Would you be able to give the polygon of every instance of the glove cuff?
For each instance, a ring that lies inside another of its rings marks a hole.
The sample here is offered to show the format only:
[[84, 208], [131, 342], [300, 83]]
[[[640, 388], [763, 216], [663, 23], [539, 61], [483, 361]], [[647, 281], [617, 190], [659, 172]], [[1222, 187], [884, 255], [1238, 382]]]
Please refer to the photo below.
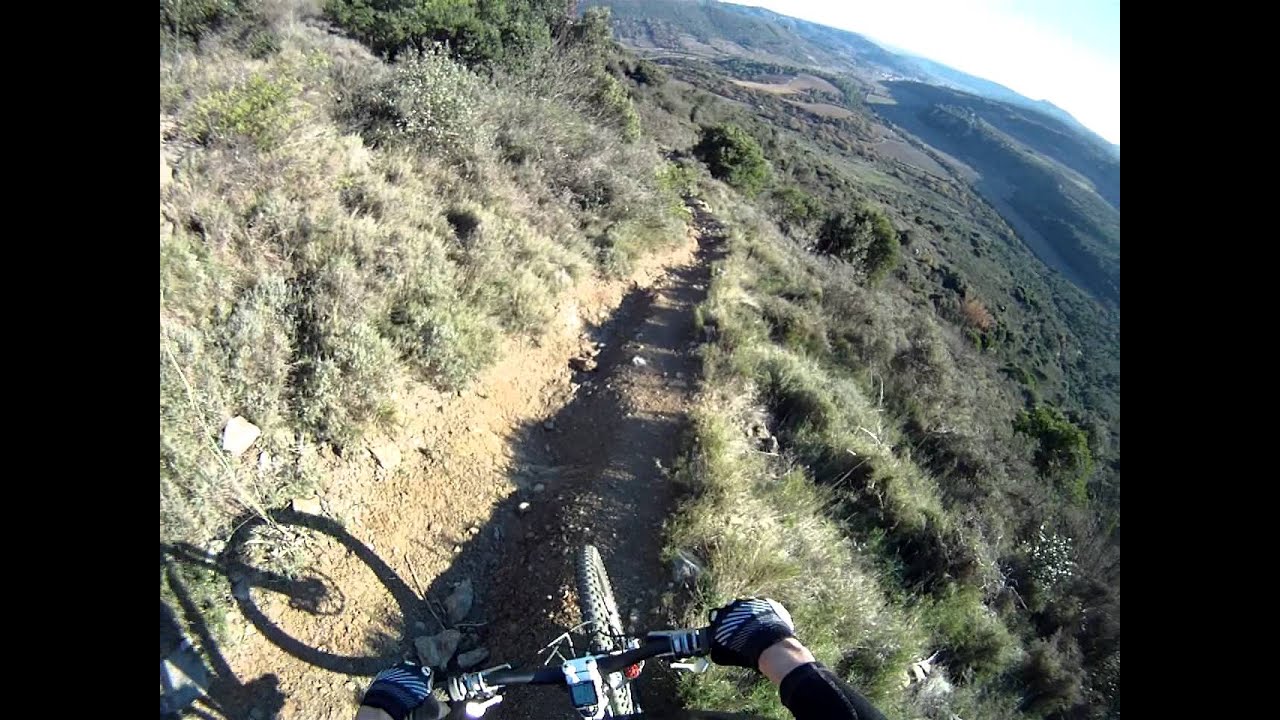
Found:
[[391, 716], [392, 720], [405, 720], [416, 706], [415, 699], [401, 689], [389, 683], [375, 682], [369, 689], [362, 700], [361, 705], [383, 710]]

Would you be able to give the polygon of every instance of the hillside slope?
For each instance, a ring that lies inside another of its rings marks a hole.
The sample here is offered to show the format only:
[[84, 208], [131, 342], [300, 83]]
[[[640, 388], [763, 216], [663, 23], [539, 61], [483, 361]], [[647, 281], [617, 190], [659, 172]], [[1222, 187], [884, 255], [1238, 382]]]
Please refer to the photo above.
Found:
[[1120, 162], [1115, 148], [1052, 105], [1028, 99], [1000, 85], [924, 59], [890, 52], [857, 34], [755, 8], [703, 0], [594, 0], [593, 4], [610, 6], [616, 38], [642, 52], [660, 49], [673, 58], [710, 60], [730, 72], [740, 71], [742, 62], [776, 66], [774, 75], [785, 67], [804, 68], [841, 78], [846, 88], [858, 87], [878, 114], [939, 153], [961, 160], [955, 172], [976, 174], [977, 187], [1046, 264], [1101, 300], [1118, 306], [1120, 295], [1119, 248]]

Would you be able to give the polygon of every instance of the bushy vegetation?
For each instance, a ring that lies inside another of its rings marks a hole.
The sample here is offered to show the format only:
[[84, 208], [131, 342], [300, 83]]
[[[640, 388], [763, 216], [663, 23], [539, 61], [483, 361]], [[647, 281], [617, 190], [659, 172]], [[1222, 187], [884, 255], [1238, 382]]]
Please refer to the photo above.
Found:
[[237, 139], [246, 139], [260, 150], [266, 150], [279, 143], [297, 120], [290, 106], [300, 89], [297, 84], [286, 78], [272, 78], [256, 73], [226, 89], [213, 92], [195, 105], [189, 127], [190, 135], [203, 144], [220, 141], [234, 144]]
[[753, 194], [762, 189], [769, 177], [769, 167], [758, 142], [741, 128], [731, 124], [724, 124], [704, 128], [699, 142], [693, 149], [695, 154], [707, 164], [713, 176], [746, 193]]
[[[1058, 489], [1033, 482], [1039, 449], [1018, 439], [1024, 413], [1018, 395], [963, 337], [963, 325], [941, 326], [930, 311], [883, 289], [861, 285], [858, 266], [827, 260], [784, 238], [759, 212], [724, 187], [703, 189], [733, 229], [728, 255], [697, 318], [714, 341], [704, 349], [705, 390], [696, 409], [691, 450], [681, 476], [690, 495], [670, 535], [671, 552], [689, 552], [706, 561], [708, 572], [695, 591], [692, 612], [699, 612], [739, 592], [767, 593], [802, 606], [801, 635], [825, 661], [895, 714], [914, 717], [1080, 717], [1109, 705], [1111, 696], [1093, 688], [1113, 675], [1118, 651], [1118, 594], [1104, 581], [1117, 567], [1083, 569], [1084, 550], [1050, 523], [1090, 536], [1091, 552], [1114, 556], [1097, 530], [1084, 529], [1088, 514], [1054, 502]], [[723, 675], [687, 681], [683, 691], [691, 707], [741, 710], [785, 718], [770, 688]], [[901, 685], [908, 663], [933, 655], [941, 669], [927, 683]], [[777, 458], [755, 451], [758, 424], [778, 439], [782, 452]], [[1079, 609], [1087, 606], [1091, 617], [1110, 618], [1090, 630], [1079, 624]], [[844, 548], [838, 558], [802, 550], [811, 544]], [[867, 617], [885, 634], [865, 635]], [[770, 552], [773, 537], [788, 552]], [[803, 594], [791, 588], [802, 577]], [[777, 522], [778, 531], [757, 526]]]
[[1086, 500], [1086, 481], [1092, 470], [1092, 460], [1087, 435], [1083, 430], [1073, 424], [1056, 408], [1044, 404], [1020, 413], [1014, 426], [1018, 431], [1033, 438], [1038, 444], [1035, 456], [1036, 465], [1045, 476], [1061, 480], [1066, 486], [1071, 497], [1078, 502]]
[[861, 267], [871, 281], [875, 282], [884, 277], [898, 261], [899, 245], [896, 232], [885, 214], [873, 208], [866, 207], [852, 212], [839, 211], [827, 218], [819, 232], [818, 251], [836, 256]]
[[393, 58], [406, 50], [426, 51], [439, 44], [447, 44], [455, 54], [469, 62], [487, 62], [519, 57], [526, 53], [549, 46], [554, 32], [563, 24], [568, 22], [571, 5], [563, 0], [325, 0], [325, 13], [334, 22], [376, 53]]
[[162, 45], [167, 36], [171, 39], [179, 38], [197, 40], [233, 20], [245, 12], [247, 5], [246, 0], [161, 0], [159, 5], [161, 37]]
[[[479, 70], [464, 64], [447, 47], [403, 50], [390, 65], [355, 43], [290, 19], [307, 10], [286, 5], [280, 18], [256, 20], [279, 40], [278, 51], [259, 58], [242, 44], [234, 26], [204, 19], [199, 43], [172, 45], [161, 52], [160, 359], [162, 541], [202, 544], [226, 534], [228, 520], [246, 511], [261, 513], [318, 482], [317, 462], [331, 452], [359, 446], [369, 433], [398, 422], [396, 395], [411, 384], [427, 384], [443, 392], [463, 387], [496, 357], [504, 338], [541, 333], [560, 294], [591, 274], [623, 274], [640, 254], [685, 237], [680, 172], [628, 120], [629, 90], [608, 90], [616, 48], [597, 30], [543, 23], [542, 35], [561, 38], [509, 65], [496, 57]], [[251, 452], [235, 459], [219, 448], [222, 427], [240, 414], [264, 431]]]
[[[707, 578], [695, 590], [692, 606], [703, 610], [730, 588], [787, 594], [789, 572], [813, 579], [805, 597], [848, 597], [852, 607], [878, 598], [877, 624], [890, 617], [895, 637], [857, 640], [857, 613], [819, 602], [800, 634], [853, 624], [836, 638], [824, 637], [820, 655], [902, 717], [1118, 718], [1119, 698], [1119, 314], [1043, 266], [1003, 215], [944, 165], [951, 161], [911, 137], [890, 143], [891, 129], [854, 98], [867, 90], [856, 78], [821, 75], [838, 93], [811, 79], [813, 68], [787, 64], [788, 50], [756, 39], [764, 29], [790, 39], [803, 32], [750, 20], [748, 25], [703, 23], [711, 6], [663, 2], [619, 4], [619, 34], [664, 48], [660, 61], [673, 82], [636, 90], [640, 113], [675, 148], [691, 147], [705, 160], [706, 128], [734, 126], [756, 141], [772, 172], [759, 189], [737, 193], [715, 183], [702, 190], [719, 218], [734, 227], [728, 253], [697, 316], [711, 342], [704, 350], [705, 385], [695, 413], [730, 427], [696, 419], [684, 478], [697, 514], [683, 512], [673, 527], [671, 551], [692, 552], [708, 562]], [[840, 558], [862, 578], [861, 585], [815, 562], [777, 563], [769, 551], [755, 556], [726, 529], [755, 525], [716, 500], [731, 492], [734, 503], [786, 527], [792, 543], [815, 528], [835, 526], [851, 553]], [[738, 677], [708, 676], [688, 681], [684, 689], [691, 707], [744, 709], [785, 718], [770, 689]], [[908, 689], [884, 682], [889, 646], [936, 657], [942, 673]], [[1111, 231], [1100, 208], [1087, 205], [1072, 211], [1050, 197], [1035, 220], [1068, 219], [1063, 233], [1102, 237]], [[822, 499], [822, 506], [774, 504], [798, 472]], [[1034, 184], [1017, 202], [1026, 209], [1055, 188]], [[761, 425], [776, 439], [779, 455], [758, 439]], [[741, 41], [751, 57], [731, 57], [730, 43]], [[708, 44], [690, 48], [681, 26]], [[1100, 219], [1090, 227], [1078, 210]]]

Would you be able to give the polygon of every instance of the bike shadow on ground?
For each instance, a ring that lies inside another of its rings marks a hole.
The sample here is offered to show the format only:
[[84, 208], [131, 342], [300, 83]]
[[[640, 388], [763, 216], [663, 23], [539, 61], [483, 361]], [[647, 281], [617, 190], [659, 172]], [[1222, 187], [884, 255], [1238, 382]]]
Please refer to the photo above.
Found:
[[[183, 575], [191, 573], [212, 574], [226, 584], [238, 613], [277, 648], [310, 665], [347, 676], [370, 676], [404, 658], [408, 621], [428, 614], [417, 593], [380, 556], [331, 518], [283, 509], [269, 512], [266, 517], [251, 515], [241, 518], [227, 548], [217, 556], [187, 544], [161, 545], [162, 583], [169, 587], [171, 599], [161, 595], [162, 713], [183, 707], [198, 717], [273, 718], [285, 704], [275, 674], [242, 684], [225, 658], [210, 627], [206, 611], [192, 596]], [[259, 589], [288, 598], [290, 607], [315, 616], [336, 616], [342, 613], [346, 604], [345, 594], [327, 577], [311, 567], [292, 577], [249, 563], [245, 550], [256, 530], [268, 526], [285, 526], [295, 531], [328, 535], [369, 568], [394, 599], [399, 611], [395, 617], [383, 618], [380, 626], [388, 630], [366, 640], [367, 655], [340, 654], [302, 642], [258, 605], [252, 590]]]

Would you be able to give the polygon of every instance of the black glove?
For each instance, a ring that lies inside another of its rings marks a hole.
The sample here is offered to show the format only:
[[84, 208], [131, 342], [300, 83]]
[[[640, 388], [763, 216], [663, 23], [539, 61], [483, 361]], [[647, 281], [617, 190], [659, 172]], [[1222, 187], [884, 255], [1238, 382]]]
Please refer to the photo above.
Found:
[[788, 611], [777, 601], [764, 598], [742, 598], [711, 612], [710, 639], [712, 661], [719, 665], [727, 665], [757, 669], [760, 655], [768, 648], [778, 642], [795, 636], [793, 623]]
[[393, 720], [404, 720], [430, 696], [432, 680], [431, 668], [406, 661], [377, 674], [361, 702], [362, 705], [383, 710], [389, 714]]

